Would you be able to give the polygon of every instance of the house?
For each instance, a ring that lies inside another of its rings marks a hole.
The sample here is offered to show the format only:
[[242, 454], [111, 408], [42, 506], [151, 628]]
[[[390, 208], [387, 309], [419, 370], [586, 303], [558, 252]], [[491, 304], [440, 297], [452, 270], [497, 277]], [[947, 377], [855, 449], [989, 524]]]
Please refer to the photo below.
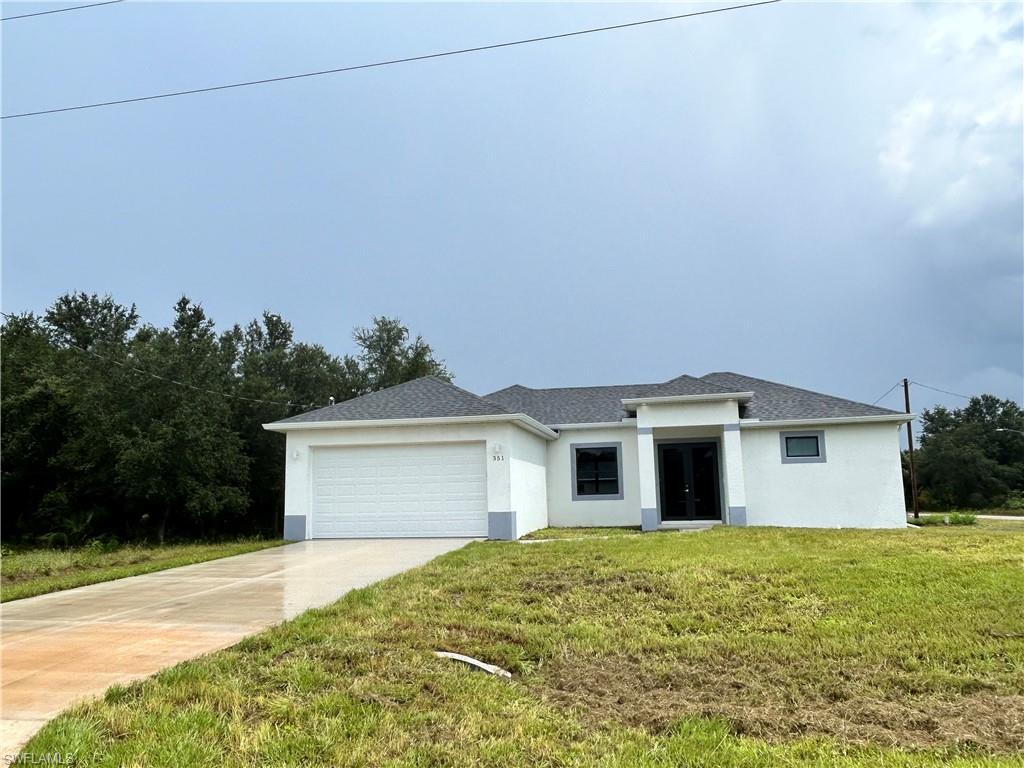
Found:
[[284, 529], [286, 539], [369, 537], [484, 537], [512, 540], [544, 526], [640, 526], [645, 531], [703, 521], [731, 525], [896, 528], [906, 525], [898, 431], [909, 415], [735, 373], [720, 372], [698, 377], [686, 375], [655, 384], [538, 389], [516, 385], [481, 397], [436, 377], [426, 377], [263, 426], [287, 435]]

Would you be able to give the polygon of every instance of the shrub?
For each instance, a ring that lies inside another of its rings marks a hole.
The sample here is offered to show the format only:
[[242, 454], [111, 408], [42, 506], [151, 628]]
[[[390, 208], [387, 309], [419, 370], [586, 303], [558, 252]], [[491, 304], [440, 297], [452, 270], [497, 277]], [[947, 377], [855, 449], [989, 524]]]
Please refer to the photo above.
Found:
[[952, 525], [974, 525], [977, 521], [976, 515], [968, 513], [951, 512], [947, 517], [947, 524]]
[[1007, 497], [1004, 506], [1009, 509], [1021, 510], [1024, 509], [1024, 491], [1015, 491], [1010, 492]]
[[959, 512], [951, 512], [947, 514], [932, 514], [924, 515], [914, 521], [914, 525], [925, 526], [950, 525], [972, 525], [976, 524], [977, 520], [976, 516], [972, 514]]

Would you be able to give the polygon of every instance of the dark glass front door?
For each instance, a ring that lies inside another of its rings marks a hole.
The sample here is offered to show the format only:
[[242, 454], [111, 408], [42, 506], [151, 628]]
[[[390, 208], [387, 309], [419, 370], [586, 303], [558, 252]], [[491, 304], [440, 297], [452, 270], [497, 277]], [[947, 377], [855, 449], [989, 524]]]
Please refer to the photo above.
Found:
[[675, 444], [662, 444], [658, 446], [662, 520], [721, 520], [717, 443], [679, 443]]

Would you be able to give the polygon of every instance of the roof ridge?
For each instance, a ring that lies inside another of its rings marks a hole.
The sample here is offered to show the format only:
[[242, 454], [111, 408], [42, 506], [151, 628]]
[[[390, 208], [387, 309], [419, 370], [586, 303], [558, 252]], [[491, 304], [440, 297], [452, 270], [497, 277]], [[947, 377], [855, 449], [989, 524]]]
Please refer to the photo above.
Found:
[[719, 389], [721, 394], [730, 393], [730, 388], [707, 380], [703, 377], [699, 377], [685, 373], [661, 383], [664, 385], [668, 385], [685, 380], [690, 380], [701, 383], [705, 385]]
[[884, 407], [818, 391], [770, 380], [731, 371], [716, 371], [703, 375], [706, 376], [721, 374], [735, 376], [777, 386], [839, 401], [873, 408], [894, 413], [902, 413]]
[[514, 413], [501, 405], [490, 401], [485, 396], [479, 395], [471, 391], [454, 384], [454, 382], [447, 380], [432, 374], [422, 378], [430, 378], [471, 397], [485, 402], [489, 405], [500, 408], [505, 413]]
[[668, 382], [648, 382], [644, 383], [593, 385], [574, 386], [564, 387], [550, 387], [536, 388], [518, 384], [509, 386], [491, 393], [488, 396], [514, 389], [521, 389], [530, 392], [542, 392], [565, 391], [592, 389], [610, 389], [653, 386], [660, 386]]
[[514, 384], [486, 394], [481, 396], [482, 397], [487, 398], [494, 395], [512, 390], [520, 389], [530, 391], [534, 391], [529, 388], [519, 384]]
[[[348, 404], [387, 391], [405, 387], [411, 384], [422, 381], [426, 379], [431, 379], [443, 383], [449, 383], [444, 381], [434, 374], [430, 374], [413, 379], [410, 379], [381, 389], [373, 390], [351, 398], [334, 403], [334, 405]], [[333, 406], [323, 406], [327, 408]]]

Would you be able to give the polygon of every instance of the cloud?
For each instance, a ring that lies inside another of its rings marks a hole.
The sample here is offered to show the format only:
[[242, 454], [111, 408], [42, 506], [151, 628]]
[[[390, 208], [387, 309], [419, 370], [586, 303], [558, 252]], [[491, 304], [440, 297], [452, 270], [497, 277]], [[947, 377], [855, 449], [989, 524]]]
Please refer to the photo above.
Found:
[[1022, 160], [1020, 135], [1022, 122], [1021, 65], [1023, 54], [1020, 5], [979, 4], [964, 6], [943, 6], [930, 14], [926, 33], [906, 41], [917, 48], [925, 67], [918, 92], [893, 114], [878, 157], [882, 173], [895, 200], [907, 207], [909, 223], [920, 228], [955, 226], [967, 223], [989, 208], [1012, 202], [1021, 197]]

